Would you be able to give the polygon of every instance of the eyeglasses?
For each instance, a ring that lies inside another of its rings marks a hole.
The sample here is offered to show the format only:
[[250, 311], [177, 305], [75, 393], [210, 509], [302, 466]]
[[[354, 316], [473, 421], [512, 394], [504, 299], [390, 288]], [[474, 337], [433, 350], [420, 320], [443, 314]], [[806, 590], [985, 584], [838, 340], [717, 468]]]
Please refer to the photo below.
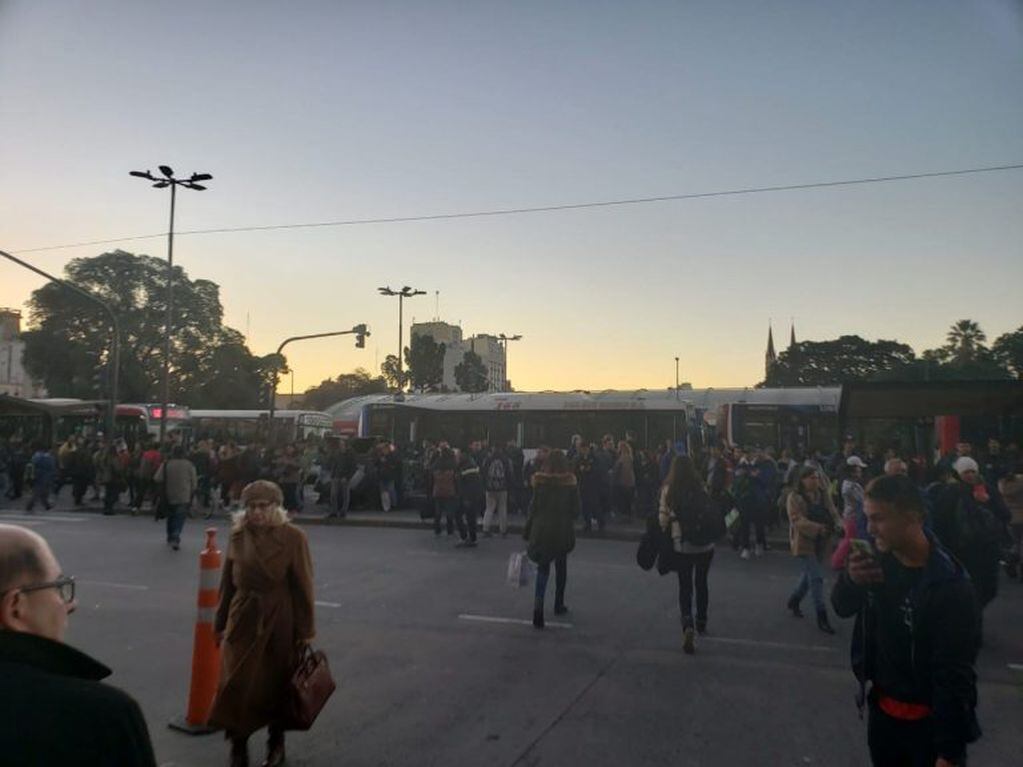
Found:
[[19, 591], [23, 593], [28, 593], [53, 588], [57, 589], [62, 600], [66, 604], [70, 604], [74, 599], [76, 591], [75, 584], [75, 580], [73, 576], [63, 576], [53, 581], [28, 585], [9, 590], [10, 591]]

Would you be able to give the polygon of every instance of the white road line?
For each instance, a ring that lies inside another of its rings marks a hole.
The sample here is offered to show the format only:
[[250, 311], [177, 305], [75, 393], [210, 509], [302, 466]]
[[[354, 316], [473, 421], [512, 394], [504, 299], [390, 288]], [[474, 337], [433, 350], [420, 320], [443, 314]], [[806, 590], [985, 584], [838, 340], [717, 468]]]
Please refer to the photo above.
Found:
[[[467, 614], [461, 614], [457, 617], [462, 620], [490, 623], [504, 624], [525, 625], [532, 626], [532, 621], [523, 619], [492, 616], [487, 616]], [[573, 624], [549, 621], [544, 624], [549, 627], [567, 629], [573, 629]]]
[[1023, 672], [1023, 663], [1008, 663], [1008, 669], [1016, 671]]
[[96, 580], [80, 579], [75, 578], [77, 583], [98, 586], [130, 590], [145, 591], [149, 590], [149, 587], [144, 585], [101, 581]]
[[336, 608], [342, 607], [341, 603], [322, 601], [317, 600], [314, 604], [321, 607]]
[[704, 642], [716, 642], [718, 643], [752, 647], [766, 647], [779, 649], [821, 652], [835, 652], [839, 649], [827, 646], [805, 645], [737, 638], [709, 636], [703, 636], [697, 641]]
[[50, 522], [48, 521], [60, 522], [83, 523], [88, 521], [88, 517], [71, 517], [41, 514], [14, 514], [0, 513], [0, 519], [13, 519], [37, 522]]

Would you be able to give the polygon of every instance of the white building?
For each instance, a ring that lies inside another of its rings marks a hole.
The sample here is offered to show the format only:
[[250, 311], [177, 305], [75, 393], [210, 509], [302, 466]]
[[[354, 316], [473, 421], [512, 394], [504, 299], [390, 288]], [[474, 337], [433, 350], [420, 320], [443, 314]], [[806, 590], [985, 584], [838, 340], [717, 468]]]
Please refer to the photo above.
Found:
[[481, 334], [464, 339], [462, 327], [440, 321], [413, 323], [411, 327], [411, 336], [431, 336], [435, 342], [445, 344], [442, 386], [449, 391], [456, 392], [460, 391], [455, 378], [455, 368], [462, 363], [466, 352], [472, 351], [480, 357], [487, 371], [488, 391], [493, 392], [506, 391], [508, 381], [505, 350], [503, 345], [496, 336]]
[[46, 397], [45, 389], [39, 384], [31, 380], [24, 368], [22, 361], [25, 345], [21, 337], [21, 312], [14, 309], [0, 308], [0, 393], [23, 398]]

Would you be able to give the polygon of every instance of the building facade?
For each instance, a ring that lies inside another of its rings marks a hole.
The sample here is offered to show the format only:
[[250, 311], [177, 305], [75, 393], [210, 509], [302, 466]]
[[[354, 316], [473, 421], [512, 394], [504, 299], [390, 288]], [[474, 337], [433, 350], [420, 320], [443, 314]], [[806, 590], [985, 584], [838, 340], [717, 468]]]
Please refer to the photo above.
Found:
[[495, 336], [487, 334], [479, 334], [466, 339], [460, 326], [440, 321], [413, 323], [411, 327], [411, 336], [431, 336], [435, 342], [445, 344], [442, 387], [451, 392], [460, 391], [455, 378], [455, 369], [463, 360], [466, 352], [472, 351], [480, 357], [487, 372], [488, 392], [499, 392], [508, 390], [508, 380], [505, 349], [501, 341]]
[[25, 345], [21, 337], [21, 312], [14, 309], [0, 308], [0, 393], [23, 398], [37, 398], [46, 396], [45, 388], [32, 380], [25, 370], [22, 361]]

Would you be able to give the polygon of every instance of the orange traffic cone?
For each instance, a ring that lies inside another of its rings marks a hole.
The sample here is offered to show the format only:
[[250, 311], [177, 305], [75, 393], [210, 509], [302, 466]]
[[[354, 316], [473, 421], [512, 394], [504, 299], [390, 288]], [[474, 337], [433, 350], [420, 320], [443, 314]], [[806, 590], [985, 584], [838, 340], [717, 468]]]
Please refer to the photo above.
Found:
[[218, 684], [220, 668], [220, 649], [216, 642], [214, 632], [214, 620], [219, 598], [218, 590], [221, 566], [221, 553], [216, 547], [216, 528], [207, 528], [205, 549], [200, 553], [200, 577], [198, 597], [198, 613], [195, 627], [191, 679], [187, 713], [184, 717], [177, 717], [169, 723], [169, 727], [194, 735], [213, 733], [216, 729], [207, 724]]

